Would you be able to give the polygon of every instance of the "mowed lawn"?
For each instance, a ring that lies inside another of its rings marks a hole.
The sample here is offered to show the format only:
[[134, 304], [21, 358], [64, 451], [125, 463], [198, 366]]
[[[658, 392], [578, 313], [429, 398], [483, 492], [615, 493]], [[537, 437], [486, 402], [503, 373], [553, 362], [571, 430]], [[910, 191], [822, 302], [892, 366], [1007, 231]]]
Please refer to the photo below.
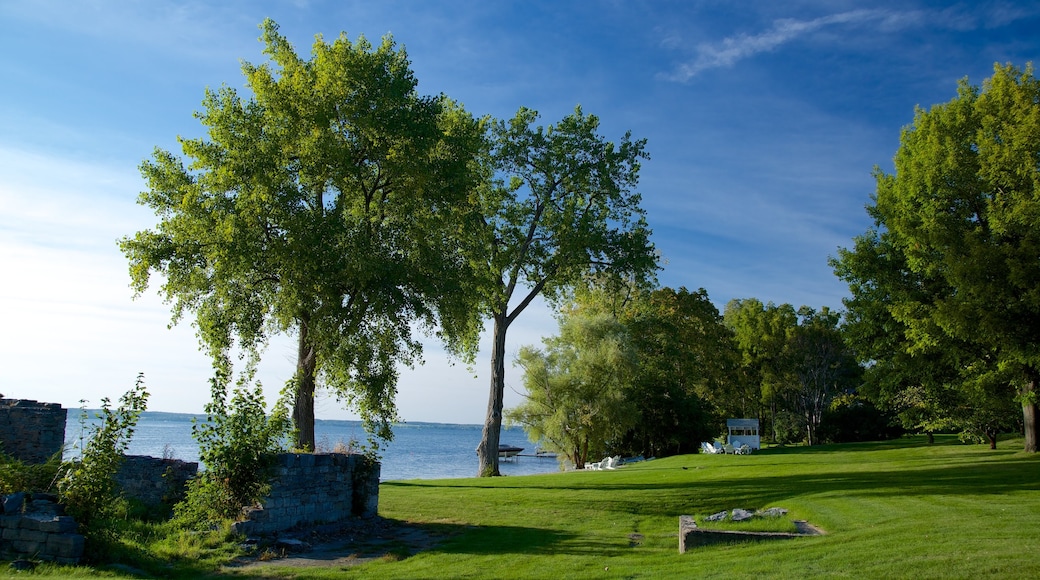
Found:
[[[953, 437], [940, 437], [930, 446], [922, 436], [881, 443], [767, 449], [749, 456], [692, 455], [655, 460], [614, 470], [486, 479], [393, 481], [381, 484], [380, 515], [421, 525], [447, 537], [431, 550], [348, 568], [263, 570], [262, 575], [298, 577], [431, 578], [739, 578], [743, 577], [958, 578], [1040, 578], [1040, 457], [1021, 452], [1022, 440], [1002, 441], [995, 452], [982, 445], [963, 445]], [[823, 536], [705, 546], [678, 554], [678, 519], [681, 514], [707, 515], [724, 509], [786, 507], [794, 519], [804, 519], [827, 532]]]

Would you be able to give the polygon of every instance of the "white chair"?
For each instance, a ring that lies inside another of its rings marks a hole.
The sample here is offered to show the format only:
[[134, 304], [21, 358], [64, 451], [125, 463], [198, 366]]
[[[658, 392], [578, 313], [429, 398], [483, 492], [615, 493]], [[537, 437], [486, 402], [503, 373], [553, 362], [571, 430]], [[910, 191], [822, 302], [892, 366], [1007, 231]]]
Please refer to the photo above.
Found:
[[617, 468], [620, 461], [620, 456], [613, 456], [615, 457], [610, 457], [605, 460], [603, 466], [604, 469], [612, 470]]
[[602, 460], [598, 462], [592, 463], [586, 465], [586, 469], [596, 470], [600, 470], [605, 469], [607, 464], [612, 458], [607, 457]]
[[727, 443], [723, 445], [723, 451], [727, 454], [736, 454], [736, 448], [732, 447], [734, 446], [729, 443]]

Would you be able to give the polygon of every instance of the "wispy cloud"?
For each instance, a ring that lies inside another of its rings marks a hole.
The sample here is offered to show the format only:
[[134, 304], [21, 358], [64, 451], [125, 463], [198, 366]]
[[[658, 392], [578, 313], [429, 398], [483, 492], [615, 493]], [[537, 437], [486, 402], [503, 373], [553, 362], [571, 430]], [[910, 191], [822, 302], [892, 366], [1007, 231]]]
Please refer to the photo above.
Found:
[[717, 43], [703, 43], [697, 46], [696, 56], [691, 62], [683, 63], [672, 73], [664, 76], [669, 80], [686, 82], [701, 72], [709, 69], [730, 67], [740, 61], [761, 53], [771, 51], [784, 44], [826, 27], [841, 25], [861, 25], [867, 23], [879, 23], [885, 28], [900, 28], [917, 19], [915, 15], [894, 13], [888, 11], [863, 9], [825, 16], [809, 20], [777, 19], [769, 30], [758, 34], [740, 34], [726, 38]]

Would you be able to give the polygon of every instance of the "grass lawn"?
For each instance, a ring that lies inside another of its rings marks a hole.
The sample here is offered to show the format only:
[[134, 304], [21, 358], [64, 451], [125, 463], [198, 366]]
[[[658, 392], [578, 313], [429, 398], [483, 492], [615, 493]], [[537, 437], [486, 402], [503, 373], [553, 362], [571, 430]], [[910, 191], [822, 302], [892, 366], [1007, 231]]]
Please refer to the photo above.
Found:
[[[386, 482], [381, 486], [380, 511], [384, 517], [435, 525], [453, 535], [437, 548], [397, 561], [377, 562], [350, 569], [293, 571], [295, 577], [436, 578], [549, 578], [782, 577], [923, 578], [1040, 578], [1040, 458], [1020, 453], [1021, 440], [1003, 441], [995, 452], [982, 445], [962, 445], [950, 436], [928, 445], [923, 437], [878, 443], [765, 450], [749, 456], [693, 455], [656, 460], [611, 471], [583, 472], [507, 478]], [[828, 532], [826, 536], [703, 547], [678, 555], [678, 515], [709, 514], [726, 509], [786, 507], [794, 519], [804, 519]]]
[[[839, 577], [862, 578], [1040, 578], [1040, 457], [1020, 452], [1022, 440], [1002, 441], [995, 452], [982, 445], [962, 445], [952, 437], [940, 437], [930, 446], [923, 437], [879, 443], [769, 449], [747, 456], [694, 455], [661, 459], [607, 471], [480, 479], [392, 481], [381, 484], [380, 513], [382, 517], [418, 524], [447, 537], [435, 547], [409, 557], [389, 557], [359, 566], [323, 568], [280, 568], [273, 566], [235, 574], [239, 577], [346, 578], [634, 578]], [[681, 514], [704, 515], [734, 508], [757, 509], [787, 507], [790, 519], [804, 519], [827, 532], [822, 536], [713, 545], [678, 554], [678, 519]]]

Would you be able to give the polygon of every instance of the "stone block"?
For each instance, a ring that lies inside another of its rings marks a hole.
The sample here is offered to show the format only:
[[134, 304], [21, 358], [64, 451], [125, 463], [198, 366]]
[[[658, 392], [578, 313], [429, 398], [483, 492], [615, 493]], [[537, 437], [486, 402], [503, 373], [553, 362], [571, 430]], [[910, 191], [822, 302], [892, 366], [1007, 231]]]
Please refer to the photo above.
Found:
[[17, 552], [30, 555], [42, 553], [46, 546], [46, 542], [41, 542], [25, 540], [12, 540], [10, 543], [13, 549]]
[[48, 533], [36, 530], [24, 529], [19, 531], [19, 540], [38, 543], [46, 543], [49, 535]]
[[13, 515], [10, 514], [6, 515], [0, 516], [0, 529], [16, 529], [19, 527], [22, 517], [21, 515]]
[[52, 534], [47, 541], [47, 553], [52, 556], [60, 558], [67, 558], [78, 559], [82, 557], [84, 551], [85, 541], [84, 536], [77, 534]]
[[23, 509], [25, 501], [25, 495], [22, 491], [16, 493], [10, 494], [3, 497], [3, 514], [20, 514]]
[[59, 516], [49, 520], [40, 522], [39, 530], [46, 532], [60, 534], [65, 534], [77, 532], [78, 526], [74, 519], [70, 516]]
[[679, 521], [679, 553], [681, 554], [686, 552], [688, 547], [692, 547], [694, 543], [689, 541], [691, 535], [695, 533], [697, 526], [693, 517], [688, 515], [681, 515]]

